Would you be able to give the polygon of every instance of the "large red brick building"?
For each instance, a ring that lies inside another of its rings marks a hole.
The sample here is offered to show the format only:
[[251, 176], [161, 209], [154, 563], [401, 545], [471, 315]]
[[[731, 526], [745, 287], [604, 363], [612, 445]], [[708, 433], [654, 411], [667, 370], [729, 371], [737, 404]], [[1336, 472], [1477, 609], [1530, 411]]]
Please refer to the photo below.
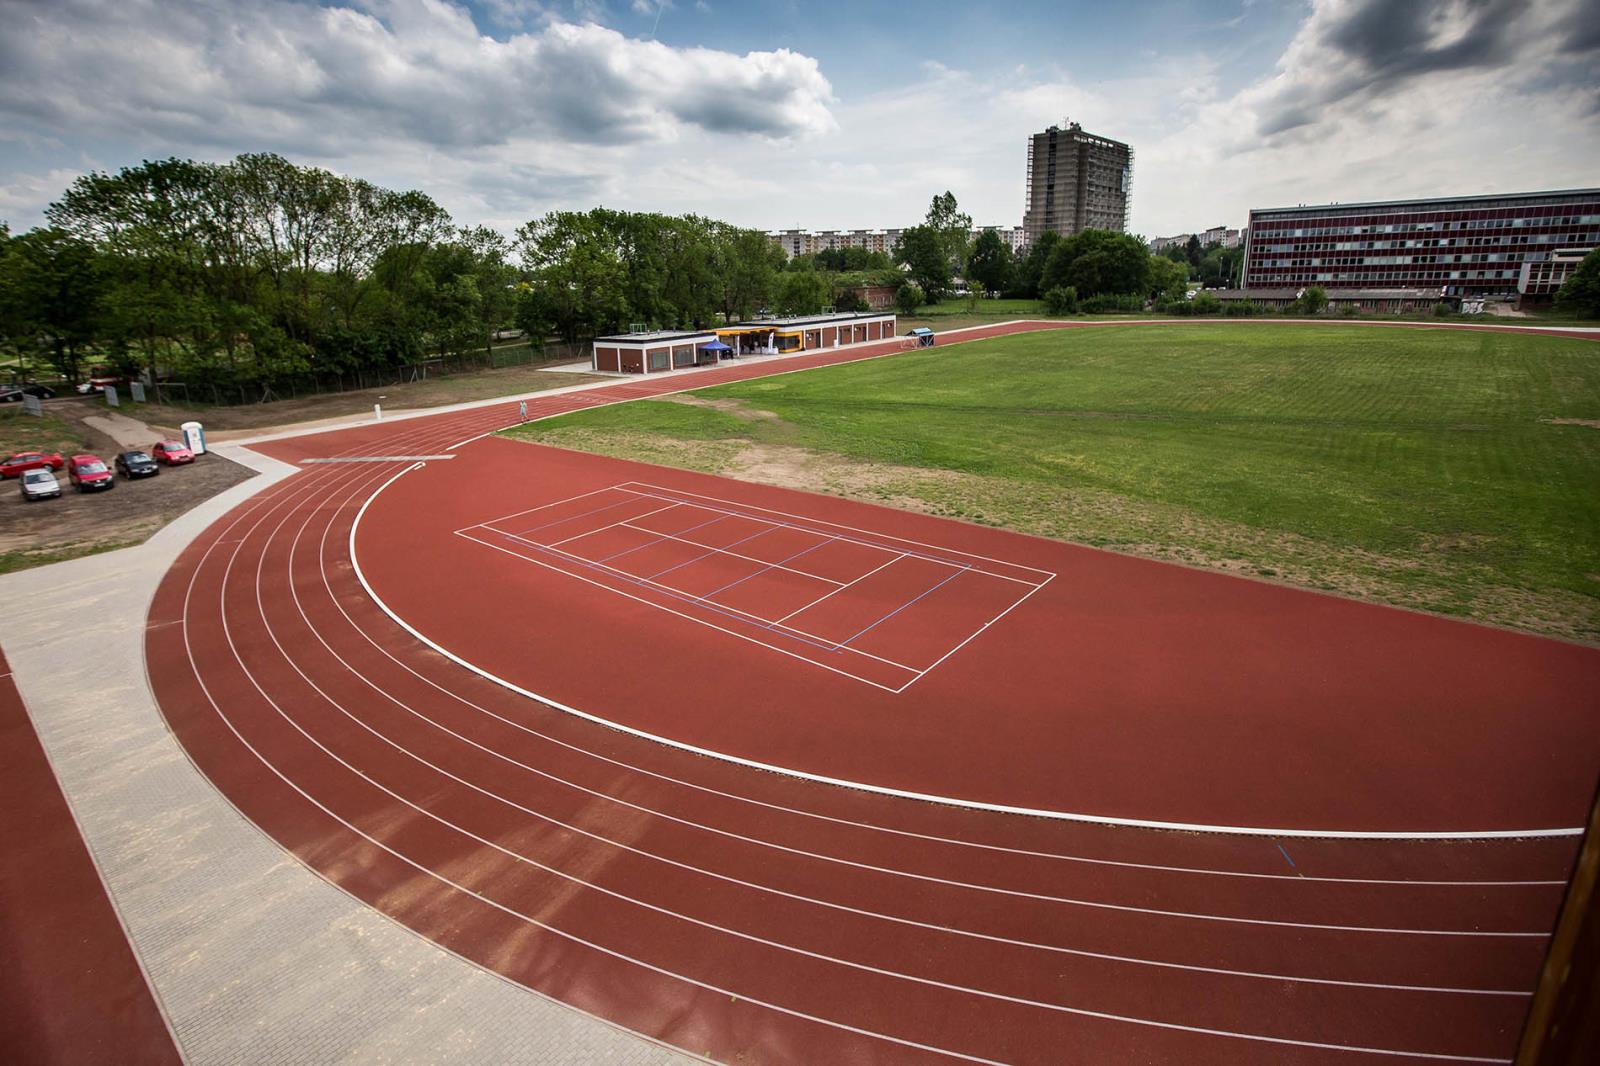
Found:
[[1373, 289], [1428, 288], [1450, 297], [1517, 294], [1524, 264], [1547, 261], [1560, 250], [1600, 246], [1600, 189], [1574, 190], [1251, 210], [1242, 283], [1245, 290], [1294, 289], [1309, 286]]

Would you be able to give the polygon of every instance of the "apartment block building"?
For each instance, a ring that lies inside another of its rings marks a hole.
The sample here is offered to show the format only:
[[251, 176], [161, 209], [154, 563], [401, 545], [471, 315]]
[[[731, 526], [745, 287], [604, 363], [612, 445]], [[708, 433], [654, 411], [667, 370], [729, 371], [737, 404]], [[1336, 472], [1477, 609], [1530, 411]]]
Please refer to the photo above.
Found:
[[1026, 242], [1031, 244], [1047, 231], [1069, 236], [1090, 228], [1126, 232], [1130, 199], [1134, 153], [1129, 145], [1084, 131], [1077, 122], [1064, 127], [1052, 126], [1030, 138], [1027, 159], [1023, 228]]

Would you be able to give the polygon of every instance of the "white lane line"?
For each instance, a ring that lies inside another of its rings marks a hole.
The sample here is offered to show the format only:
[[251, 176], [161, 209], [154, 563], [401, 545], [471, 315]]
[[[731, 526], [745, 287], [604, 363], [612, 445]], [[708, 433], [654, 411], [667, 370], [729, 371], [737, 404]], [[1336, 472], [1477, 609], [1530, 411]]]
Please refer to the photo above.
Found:
[[[872, 531], [864, 530], [820, 519], [793, 515], [783, 512], [694, 493], [682, 492], [695, 499], [682, 500], [678, 497], [660, 494], [675, 491], [635, 482], [623, 482], [618, 486], [637, 485], [657, 491], [641, 493], [661, 499], [670, 499], [758, 522], [766, 522], [781, 528], [790, 528], [824, 537], [831, 534], [796, 523], [807, 522], [902, 543], [971, 559], [978, 559], [1044, 575], [1051, 573], [1023, 565], [976, 555], [959, 550], [943, 548]], [[852, 537], [834, 535], [840, 541], [887, 552], [893, 552], [942, 565], [967, 568], [999, 579], [1032, 586], [1038, 582], [1000, 573], [956, 561]], [[793, 522], [780, 522], [734, 509], [744, 507], [797, 520]], [[723, 505], [720, 509], [695, 501], [712, 500]]]
[[[687, 538], [642, 527], [629, 526], [638, 531], [652, 534], [662, 538], [709, 549], [714, 553], [725, 555], [777, 569], [837, 586], [839, 581], [800, 569], [779, 565], [758, 557], [750, 556]], [[694, 507], [698, 505], [681, 502], [680, 506]], [[629, 525], [632, 520], [622, 524]]]
[[[667, 612], [688, 620], [790, 657], [795, 658], [821, 668], [882, 689], [888, 692], [895, 692], [894, 688], [828, 665], [794, 652], [781, 648], [750, 635], [746, 635], [664, 605], [657, 602], [611, 586], [586, 576], [568, 571], [526, 556], [500, 545], [471, 536], [469, 532], [461, 532], [456, 535], [484, 546], [504, 553], [526, 562], [544, 566], [564, 575], [604, 590]], [[566, 556], [573, 561], [600, 568], [636, 580], [640, 580], [620, 571], [573, 556]], [[574, 711], [572, 713], [600, 724], [608, 724], [608, 720]], [[449, 658], [465, 665], [465, 661], [450, 653], [442, 652]], [[519, 693], [535, 699], [541, 698], [516, 688]], [[742, 614], [733, 608], [723, 608], [718, 604], [719, 609]], [[674, 594], [687, 599], [687, 594], [672, 590]], [[854, 653], [869, 657], [867, 653], [846, 649]], [[405, 626], [408, 632], [417, 633], [411, 627]], [[909, 667], [900, 666], [901, 670], [912, 671]], [[514, 540], [519, 539], [507, 534], [502, 534]], [[372, 591], [363, 582], [363, 586], [367, 587], [369, 597]], [[433, 647], [439, 647], [428, 641], [423, 641]], [[554, 549], [555, 554], [562, 555], [559, 549]], [[766, 620], [761, 620], [762, 624], [766, 624]], [[662, 589], [666, 586], [655, 586]]]
[[[397, 665], [445, 695], [529, 735], [603, 763], [681, 787], [755, 807], [861, 830], [958, 847], [1064, 862], [1167, 873], [1305, 883], [1333, 883], [1413, 887], [1545, 887], [1566, 885], [1565, 879], [1455, 879], [1369, 878], [1290, 874], [1136, 862], [1085, 855], [1021, 848], [920, 832], [844, 818], [796, 808], [722, 790], [660, 772], [588, 749], [523, 725], [437, 684], [374, 642], [363, 630], [362, 635]], [[621, 483], [491, 519], [491, 523], [615, 489], [629, 492]], [[520, 692], [568, 713], [575, 713], [543, 698]], [[1555, 833], [1558, 837], [1580, 835], [1580, 829]], [[391, 618], [410, 631], [410, 627], [384, 608]], [[1091, 816], [1075, 820], [1099, 825]], [[798, 373], [810, 368], [796, 368], [782, 373]]]
[[[1457, 831], [1369, 831], [1235, 826], [1122, 817], [984, 802], [896, 788], [809, 772], [702, 747], [641, 729], [572, 706], [524, 688], [461, 657], [425, 635], [391, 609], [365, 578], [354, 552], [353, 535], [374, 495], [363, 504], [352, 530], [352, 563], [367, 596], [400, 627], [440, 654], [495, 684], [564, 712], [666, 746], [760, 770], [861, 791], [969, 809], [1106, 825], [1251, 836], [1346, 839], [1433, 840], [1509, 839], [1580, 836], [1583, 828]], [[640, 602], [650, 602], [583, 577], [568, 575]], [[476, 541], [519, 558], [526, 558], [500, 546]], [[810, 663], [815, 661], [776, 648], [772, 649]], [[768, 648], [772, 646], [735, 633], [731, 634]], [[896, 690], [857, 678], [888, 691]], [[689, 619], [718, 629], [707, 621]], [[464, 532], [456, 534], [474, 540]]]
[[[513, 535], [520, 540], [525, 540], [529, 543], [537, 543], [553, 549], [560, 545], [611, 529], [625, 526], [628, 528], [643, 532], [652, 532], [629, 525], [629, 518], [592, 528], [554, 542], [537, 542], [518, 534]], [[643, 513], [634, 517], [643, 518], [687, 505], [679, 503], [672, 503]]]
[[395, 455], [385, 456], [381, 455], [304, 458], [299, 460], [300, 464], [370, 463], [433, 461], [449, 460], [455, 458], [455, 454], [434, 454], [430, 455]]
[[[636, 855], [731, 884], [830, 909], [942, 933], [1009, 945], [1096, 959], [1229, 976], [1373, 989], [1474, 995], [1529, 996], [1531, 991], [1478, 989], [1305, 977], [1183, 964], [1132, 956], [1125, 956], [985, 934], [854, 907], [734, 877], [615, 840], [531, 808], [444, 769], [355, 716], [344, 705], [333, 700], [296, 666], [296, 671], [331, 704], [360, 727], [414, 761], [508, 807], [546, 823]], [[303, 624], [344, 669], [397, 708], [438, 731], [511, 766], [582, 793], [676, 823], [702, 828], [677, 816], [667, 816], [576, 783], [513, 758], [443, 724], [398, 697], [359, 670], [327, 641], [322, 628], [309, 618], [295, 582], [289, 582], [290, 591]], [[351, 629], [378, 647], [343, 607], [343, 599], [335, 590], [327, 570], [327, 538], [334, 525], [331, 513], [319, 537], [318, 564], [324, 593]], [[312, 513], [308, 512], [290, 548], [290, 568]]]
[[[1391, 1056], [1406, 1056], [1442, 1061], [1491, 1062], [1509, 1061], [1503, 1059], [1374, 1048], [1309, 1041], [1186, 1025], [1031, 1000], [904, 974], [794, 948], [788, 948], [800, 954], [892, 978], [896, 977], [926, 986], [1022, 1006], [1034, 1007], [1065, 1014], [1122, 1022], [1153, 1028], [1232, 1038], [1283, 1046], [1292, 1046]], [[643, 966], [651, 970], [721, 994], [736, 996], [734, 992], [638, 960], [545, 923], [480, 894], [413, 860], [341, 817], [284, 774], [243, 737], [216, 701], [198, 671], [185, 625], [185, 645], [197, 677], [208, 700], [236, 737], [272, 772], [330, 818], [424, 874], [553, 934], [623, 960]], [[229, 621], [225, 594], [242, 541], [233, 549], [221, 579], [217, 603], [224, 634], [236, 661], [261, 696], [284, 720], [327, 755], [370, 784], [428, 817], [445, 824], [444, 820], [414, 805], [341, 758], [318, 741], [288, 715], [263, 688], [238, 651]], [[971, 1056], [847, 1026], [831, 1020], [809, 1015], [747, 996], [747, 1001], [781, 1012], [901, 1044], [970, 1060]], [[522, 861], [575, 881], [603, 894], [638, 903], [616, 892], [566, 875], [522, 857]], [[682, 920], [778, 948], [783, 945], [679, 915]], [[258, 609], [276, 643], [260, 600], [261, 570], [266, 554], [264, 549], [257, 564], [256, 596]], [[503, 851], [507, 850], [493, 842], [458, 828], [458, 832], [486, 846]], [[205, 561], [204, 556], [191, 576], [190, 593]], [[638, 905], [669, 915], [674, 913], [649, 904]], [[274, 528], [273, 537], [291, 515], [289, 511]], [[408, 471], [399, 471], [385, 486]], [[188, 598], [186, 594], [184, 615], [188, 617]]]
[[781, 624], [828, 599], [832, 596], [849, 588], [884, 569], [901, 559], [907, 557], [902, 553], [896, 553], [883, 563], [832, 590], [820, 597], [791, 612], [776, 620], [776, 624]]

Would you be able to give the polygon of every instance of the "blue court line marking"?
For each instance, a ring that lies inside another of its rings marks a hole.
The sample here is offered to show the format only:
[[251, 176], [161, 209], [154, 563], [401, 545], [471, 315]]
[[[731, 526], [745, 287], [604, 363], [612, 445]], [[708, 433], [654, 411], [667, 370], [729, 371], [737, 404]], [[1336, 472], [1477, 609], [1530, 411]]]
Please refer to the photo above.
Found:
[[[821, 651], [839, 651], [839, 647], [786, 628], [778, 628], [776, 623], [741, 614], [691, 595], [599, 564], [534, 542], [522, 540], [514, 534], [499, 530], [489, 530], [515, 541], [519, 544], [609, 576], [710, 611], [734, 621], [809, 645]], [[914, 674], [917, 670], [897, 663], [890, 663], [895, 667]]]
[[1280, 842], [1276, 846], [1290, 866], [1297, 869], [1296, 865], [1286, 850]]
[[[655, 538], [644, 543], [601, 558], [598, 562], [603, 562], [653, 546], [662, 542], [677, 534], [658, 534]], [[677, 532], [686, 533], [721, 521], [725, 516], [718, 517]], [[592, 530], [592, 534], [601, 530]], [[584, 536], [589, 534], [580, 534]]]
[[[662, 575], [692, 564], [715, 554], [726, 554], [726, 549], [734, 547], [774, 531], [776, 527], [769, 524], [768, 528], [763, 529], [756, 533], [723, 546], [710, 548], [707, 552], [648, 576], [652, 580]], [[702, 527], [697, 526], [680, 532], [686, 533]], [[723, 514], [721, 518], [732, 517], [745, 517], [741, 516]], [[667, 535], [659, 539], [667, 539]]]
[[[635, 499], [623, 500], [615, 503], [603, 505], [584, 512], [523, 530], [508, 535], [521, 536], [554, 525], [569, 521], [636, 501], [641, 498], [647, 498], [645, 493], [633, 493]], [[617, 491], [632, 492], [632, 490], [621, 489]], [[493, 528], [486, 524], [483, 528]], [[500, 529], [495, 532], [505, 532]]]
[[[776, 527], [791, 529], [820, 536], [832, 536], [844, 543], [854, 544], [894, 555], [920, 559], [942, 565], [982, 570], [980, 565], [968, 563], [963, 563], [911, 550], [892, 547], [852, 535], [828, 534], [819, 529], [813, 529], [785, 521], [780, 521], [742, 512], [735, 512], [690, 499], [667, 496], [652, 492], [640, 492], [639, 495], [700, 508], [706, 510], [720, 510], [727, 515], [770, 524]], [[989, 574], [1002, 579], [1014, 581], [1019, 584], [1036, 586], [1043, 583], [997, 574]], [[1031, 572], [1046, 573], [1030, 567], [993, 560], [1000, 565], [1023, 569]], [[623, 491], [638, 491], [630, 489]]]
[[963, 573], [974, 568], [970, 566], [963, 566], [917, 596], [896, 608], [848, 638], [837, 643], [834, 650], [840, 650], [852, 641], [868, 631], [909, 607]]
[[754, 577], [760, 575], [830, 543], [838, 538], [829, 538], [807, 548], [803, 549], [775, 562], [770, 563], [760, 569], [705, 594], [703, 598], [707, 599]]

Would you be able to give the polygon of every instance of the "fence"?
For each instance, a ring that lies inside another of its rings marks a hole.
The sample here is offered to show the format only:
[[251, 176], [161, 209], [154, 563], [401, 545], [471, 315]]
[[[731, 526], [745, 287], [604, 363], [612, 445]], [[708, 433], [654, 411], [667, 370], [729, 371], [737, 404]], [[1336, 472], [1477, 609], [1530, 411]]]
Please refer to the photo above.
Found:
[[427, 358], [417, 363], [396, 367], [362, 369], [340, 374], [310, 375], [267, 383], [232, 384], [213, 383], [157, 382], [145, 388], [152, 402], [172, 406], [225, 406], [259, 404], [311, 396], [383, 388], [457, 374], [568, 360], [588, 356], [590, 347], [582, 343], [548, 342], [541, 350], [525, 343]]

